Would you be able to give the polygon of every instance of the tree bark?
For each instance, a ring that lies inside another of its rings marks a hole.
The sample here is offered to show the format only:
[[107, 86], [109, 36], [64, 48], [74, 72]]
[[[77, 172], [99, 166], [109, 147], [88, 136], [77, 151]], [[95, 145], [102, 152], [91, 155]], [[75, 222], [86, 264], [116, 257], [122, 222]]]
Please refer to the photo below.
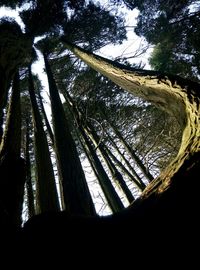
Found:
[[128, 170], [128, 172], [129, 177], [141, 191], [145, 189], [146, 185], [142, 180], [138, 174], [127, 159], [123, 153], [122, 154], [119, 148], [112, 138], [111, 138], [109, 134], [107, 132], [107, 135], [109, 139], [109, 140], [114, 147], [117, 152], [117, 153], [124, 161], [127, 166], [131, 172], [131, 174]]
[[46, 114], [42, 99], [42, 97], [40, 91], [38, 91], [39, 102], [41, 109], [44, 119], [45, 124], [50, 138], [51, 140], [53, 146], [54, 144], [54, 135], [48, 119]]
[[[21, 32], [20, 29], [16, 29], [16, 27], [11, 24], [9, 26], [9, 22], [5, 23], [7, 24], [0, 25], [0, 41], [1, 39], [0, 48], [0, 118], [2, 118], [3, 107], [4, 108], [6, 104], [8, 92], [10, 86], [14, 75], [18, 68], [30, 58], [32, 46], [32, 39], [26, 35]], [[2, 126], [0, 125], [0, 138], [2, 134]], [[2, 124], [2, 119], [0, 119], [0, 124]]]
[[77, 127], [79, 130], [82, 140], [81, 142], [85, 151], [85, 153], [97, 178], [107, 201], [109, 206], [113, 213], [121, 211], [124, 207], [122, 202], [119, 196], [115, 190], [100, 160], [94, 148], [87, 135], [86, 129], [82, 124], [81, 118], [81, 113], [78, 109], [76, 105], [73, 101], [69, 94], [66, 91], [65, 96], [66, 102], [68, 106], [71, 110], [71, 112], [76, 122]]
[[115, 213], [120, 211], [125, 208], [124, 207], [122, 202], [119, 196], [115, 190], [109, 178], [100, 161], [87, 136], [84, 130], [80, 126], [79, 129], [81, 130], [81, 134], [84, 140], [86, 150], [88, 154], [90, 162], [94, 165], [93, 166], [94, 172], [99, 180], [99, 183], [102, 189], [108, 203], [113, 213]]
[[88, 126], [85, 128], [89, 137], [90, 137], [96, 149], [98, 148], [100, 152], [102, 157], [106, 164], [111, 174], [113, 179], [118, 185], [126, 196], [129, 202], [130, 203], [134, 201], [134, 198], [126, 183], [123, 178], [121, 174], [115, 166], [107, 153], [104, 145], [102, 145], [102, 143], [99, 144], [100, 139], [91, 125], [90, 126], [88, 122], [89, 128]]
[[46, 135], [44, 131], [41, 116], [38, 107], [36, 99], [33, 79], [31, 71], [31, 66], [29, 66], [29, 92], [32, 106], [32, 110], [34, 126], [34, 133], [35, 155], [37, 172], [36, 183], [37, 188], [36, 189], [37, 195], [36, 193], [37, 207], [37, 213], [40, 213], [48, 211], [57, 211], [60, 209], [57, 191], [54, 174], [53, 167], [51, 159], [47, 140]]
[[30, 122], [30, 117], [27, 117], [26, 120], [26, 134], [24, 154], [26, 163], [26, 180], [27, 196], [28, 214], [29, 218], [35, 215], [35, 206], [34, 199], [33, 186], [31, 174], [31, 164], [29, 151], [30, 141], [30, 127], [29, 120]]
[[124, 147], [131, 157], [132, 159], [143, 174], [148, 181], [151, 182], [153, 179], [153, 177], [149, 171], [144, 165], [140, 159], [136, 154], [135, 152], [128, 144], [124, 139], [122, 135], [119, 131], [114, 124], [109, 122], [109, 124], [114, 131], [117, 136], [120, 140]]
[[21, 220], [23, 199], [25, 179], [25, 168], [24, 159], [20, 158], [21, 138], [21, 118], [20, 95], [19, 80], [19, 76], [18, 71], [14, 77], [12, 91], [12, 95], [10, 99], [9, 107], [7, 115], [6, 125], [0, 147], [0, 202], [1, 206], [6, 213], [11, 223], [17, 226], [21, 226]]

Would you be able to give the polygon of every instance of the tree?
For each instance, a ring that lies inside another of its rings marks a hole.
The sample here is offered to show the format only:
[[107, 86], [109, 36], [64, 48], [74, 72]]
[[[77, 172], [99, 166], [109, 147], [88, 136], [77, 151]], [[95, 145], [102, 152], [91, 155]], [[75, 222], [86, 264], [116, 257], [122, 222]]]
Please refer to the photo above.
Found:
[[0, 26], [0, 32], [1, 40], [0, 47], [2, 51], [0, 59], [0, 70], [1, 74], [0, 79], [1, 90], [0, 95], [0, 140], [2, 135], [2, 129], [1, 125], [3, 124], [3, 109], [5, 106], [7, 100], [8, 90], [10, 86], [13, 76], [19, 66], [23, 65], [27, 61], [30, 56], [31, 52], [32, 41], [27, 35], [23, 34], [18, 24], [13, 20], [5, 18], [1, 19]]
[[20, 228], [21, 222], [21, 217], [23, 200], [23, 196], [25, 180], [25, 169], [24, 160], [21, 156], [21, 116], [20, 97], [19, 76], [18, 71], [14, 77], [12, 91], [12, 96], [10, 100], [6, 124], [0, 147], [0, 170], [1, 180], [0, 178], [1, 191], [0, 195], [1, 199], [1, 208], [6, 215], [6, 217], [10, 222]]
[[31, 8], [27, 9], [21, 11], [20, 16], [26, 27], [26, 33], [33, 38], [37, 36], [39, 36], [49, 33], [47, 32], [52, 32], [57, 31], [57, 30], [63, 23], [67, 18], [66, 15], [67, 15], [65, 11], [65, 2], [64, 0], [54, 1], [52, 0], [44, 1], [34, 0], [36, 1], [31, 1]]
[[47, 43], [45, 44], [43, 40], [40, 44], [40, 47], [43, 53], [44, 61], [48, 79], [50, 96], [52, 113], [54, 133], [55, 139], [55, 146], [58, 163], [62, 185], [65, 204], [65, 208], [69, 213], [74, 214], [79, 214], [94, 215], [95, 212], [93, 204], [86, 181], [84, 173], [82, 169], [74, 141], [70, 133], [68, 122], [66, 118], [55, 80], [54, 79], [48, 59], [48, 49], [46, 49]]
[[134, 30], [137, 35], [145, 37], [149, 43], [156, 45], [153, 53], [151, 57], [151, 61], [152, 67], [158, 70], [171, 73], [172, 72], [183, 77], [199, 81], [200, 67], [199, 35], [198, 37], [200, 17], [199, 6], [199, 2], [194, 0], [178, 1], [170, 1], [172, 0], [164, 1], [161, 0], [157, 1], [151, 1], [147, 0], [143, 1], [137, 1], [124, 0], [124, 3], [131, 9], [137, 8], [140, 12], [138, 19], [137, 25]]
[[37, 211], [38, 213], [42, 212], [59, 210], [59, 204], [57, 190], [55, 180], [52, 163], [48, 146], [48, 144], [45, 132], [44, 132], [42, 120], [40, 115], [35, 94], [35, 90], [33, 78], [31, 70], [31, 64], [28, 68], [29, 78], [29, 93], [31, 101], [33, 118], [34, 128], [35, 151], [35, 155], [37, 171], [37, 178], [36, 182], [37, 188]]
[[[92, 50], [96, 50], [110, 43], [114, 44], [121, 43], [126, 37], [126, 32], [124, 26], [124, 20], [118, 16], [111, 15], [110, 12], [98, 6], [91, 2], [84, 8], [79, 10], [72, 16], [70, 21], [66, 22], [64, 28], [65, 36], [69, 42], [76, 43], [76, 44], [83, 43], [89, 48]], [[91, 29], [91, 20], [93, 22], [93, 26]]]
[[111, 209], [113, 213], [118, 212], [124, 208], [123, 204], [120, 199], [111, 182], [108, 175], [104, 169], [104, 168], [94, 148], [95, 147], [96, 149], [96, 142], [92, 134], [92, 139], [91, 140], [90, 131], [88, 136], [88, 125], [83, 120], [81, 111], [71, 98], [69, 94], [66, 93], [65, 96], [67, 107], [71, 109], [71, 112], [76, 122], [76, 126], [79, 130], [81, 139], [80, 140], [86, 155], [97, 178], [102, 189], [109, 206]]

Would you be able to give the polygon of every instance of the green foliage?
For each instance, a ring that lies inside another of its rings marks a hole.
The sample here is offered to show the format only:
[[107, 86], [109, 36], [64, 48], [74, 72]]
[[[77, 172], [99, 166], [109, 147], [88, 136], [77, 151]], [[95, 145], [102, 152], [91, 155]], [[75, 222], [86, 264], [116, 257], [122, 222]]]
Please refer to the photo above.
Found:
[[82, 9], [77, 11], [65, 25], [64, 29], [67, 40], [73, 43], [86, 43], [87, 48], [92, 50], [96, 50], [110, 43], [116, 44], [117, 43], [121, 43], [126, 37], [126, 32], [124, 26], [124, 20], [117, 16], [112, 15], [107, 11], [99, 6], [95, 6], [91, 1], [86, 7]]
[[12, 8], [17, 8], [15, 7], [20, 6], [27, 2], [27, 0], [0, 0], [0, 5]]
[[0, 33], [1, 35], [6, 33], [7, 32], [14, 34], [22, 34], [21, 28], [20, 27], [13, 18], [8, 17], [4, 17], [0, 19]]
[[124, 0], [124, 3], [131, 9], [135, 8], [139, 9], [140, 13], [137, 19], [137, 25], [135, 29], [135, 33], [140, 36], [144, 36], [149, 43], [156, 45], [155, 49], [151, 58], [150, 62], [153, 68], [164, 72], [175, 73], [184, 77], [199, 81], [200, 69], [200, 46], [199, 48], [200, 40], [199, 36], [200, 28], [200, 13], [198, 1], [192, 0], [183, 0], [185, 1], [171, 0], [166, 1], [158, 0], [150, 0], [134, 1]]
[[67, 15], [65, 11], [65, 1], [63, 0], [47, 0], [49, 1], [43, 0], [36, 0], [31, 2], [31, 7], [28, 9], [21, 12], [20, 11], [20, 16], [25, 24], [26, 32], [27, 33], [32, 36], [38, 36], [43, 35], [49, 32], [54, 31], [65, 21]]
[[155, 47], [151, 56], [149, 59], [150, 64], [154, 70], [158, 70], [163, 72], [167, 72], [172, 74], [176, 74], [186, 78], [189, 78], [195, 81], [198, 81], [199, 68], [198, 70], [196, 66], [200, 66], [200, 63], [198, 59], [192, 56], [186, 55], [185, 54], [185, 58], [183, 54], [178, 54], [178, 50], [177, 47], [173, 48], [174, 47], [170, 48], [170, 44], [168, 47], [165, 43], [160, 43], [155, 46]]

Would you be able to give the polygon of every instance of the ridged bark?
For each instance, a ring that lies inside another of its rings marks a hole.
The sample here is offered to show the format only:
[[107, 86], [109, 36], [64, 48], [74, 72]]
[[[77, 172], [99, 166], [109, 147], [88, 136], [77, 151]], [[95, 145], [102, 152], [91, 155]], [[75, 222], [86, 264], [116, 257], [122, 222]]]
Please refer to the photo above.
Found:
[[46, 135], [43, 128], [43, 124], [40, 113], [38, 107], [35, 92], [33, 79], [31, 71], [31, 66], [29, 66], [29, 92], [31, 101], [33, 118], [34, 130], [34, 142], [36, 165], [36, 173], [37, 171], [36, 184], [37, 212], [40, 213], [48, 211], [57, 211], [60, 209], [57, 191], [54, 174], [52, 163], [51, 159], [47, 140]]

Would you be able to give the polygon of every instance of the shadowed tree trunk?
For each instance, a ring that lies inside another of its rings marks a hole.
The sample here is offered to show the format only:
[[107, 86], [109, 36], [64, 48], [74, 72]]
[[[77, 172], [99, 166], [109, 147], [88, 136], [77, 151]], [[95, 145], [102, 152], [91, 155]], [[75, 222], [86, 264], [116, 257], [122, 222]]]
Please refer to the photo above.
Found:
[[104, 169], [99, 158], [96, 153], [83, 128], [79, 127], [82, 137], [84, 141], [84, 147], [85, 147], [88, 158], [91, 163], [92, 167], [102, 189], [108, 203], [113, 213], [115, 213], [120, 211], [125, 208], [124, 207], [122, 202], [119, 196], [115, 190], [108, 176], [108, 175]]
[[134, 178], [134, 177], [124, 165], [121, 161], [119, 161], [117, 157], [113, 154], [111, 150], [107, 147], [106, 149], [107, 153], [116, 165], [123, 171], [123, 175], [126, 175], [129, 179], [130, 181], [134, 183], [137, 188], [142, 191], [146, 187], [144, 183], [141, 187], [140, 183], [138, 183], [137, 179]]
[[24, 160], [20, 157], [21, 139], [21, 116], [20, 97], [19, 78], [18, 71], [14, 77], [12, 89], [12, 97], [11, 95], [7, 117], [6, 124], [0, 148], [0, 201], [1, 207], [7, 215], [9, 220], [15, 225], [20, 226], [21, 224], [21, 219], [23, 199], [25, 179], [25, 169]]
[[103, 146], [101, 141], [100, 143], [100, 139], [96, 133], [93, 127], [88, 123], [87, 123], [85, 128], [86, 132], [92, 141], [94, 145], [96, 150], [98, 148], [104, 161], [106, 164], [111, 174], [113, 179], [118, 185], [126, 196], [129, 202], [130, 203], [134, 201], [134, 198], [125, 181], [122, 175], [115, 166], [106, 151], [106, 149], [104, 145]]
[[95, 215], [95, 210], [85, 177], [74, 142], [69, 129], [67, 121], [62, 104], [54, 78], [46, 55], [44, 54], [45, 67], [46, 69], [48, 79], [50, 96], [52, 113], [53, 125], [55, 142], [55, 146], [58, 164], [60, 171], [59, 175], [61, 178], [66, 211], [67, 211], [71, 214]]
[[31, 64], [29, 67], [29, 92], [31, 101], [33, 118], [34, 128], [34, 143], [36, 164], [37, 172], [36, 182], [37, 190], [36, 188], [37, 194], [36, 193], [37, 201], [37, 212], [40, 213], [48, 211], [57, 211], [60, 209], [57, 191], [54, 174], [53, 167], [48, 146], [46, 135], [44, 131], [41, 116], [38, 107], [36, 99], [34, 86], [33, 79], [31, 71]]
[[95, 146], [96, 145], [93, 146], [87, 135], [86, 128], [84, 128], [80, 120], [83, 117], [80, 117], [81, 115], [76, 105], [73, 101], [68, 93], [66, 91], [65, 96], [66, 102], [75, 120], [80, 133], [81, 141], [84, 150], [87, 157], [96, 176], [98, 180], [108, 204], [111, 209], [113, 213], [118, 212], [124, 208], [123, 204], [119, 196], [115, 190], [98, 156], [94, 148]]
[[39, 102], [42, 114], [44, 118], [45, 124], [50, 138], [52, 143], [53, 146], [54, 144], [54, 137], [53, 132], [48, 119], [46, 114], [42, 99], [42, 97], [40, 91], [38, 91]]
[[[106, 133], [107, 135], [111, 144], [115, 147], [114, 148], [119, 156], [125, 163], [129, 170], [127, 173], [128, 173], [129, 177], [141, 191], [145, 189], [146, 185], [142, 180], [136, 171], [131, 165], [127, 158], [125, 156], [120, 150], [116, 143], [115, 142], [107, 132]], [[125, 170], [126, 172], [126, 168], [124, 168]]]
[[0, 23], [0, 41], [1, 39], [0, 46], [0, 140], [1, 142], [1, 137], [3, 133], [2, 128], [3, 108], [5, 107], [7, 100], [8, 91], [12, 81], [13, 76], [16, 70], [19, 66], [27, 61], [30, 56], [31, 52], [32, 43], [32, 39], [22, 33], [20, 27], [16, 23], [12, 23], [8, 21], [4, 21], [6, 22]]
[[28, 214], [29, 218], [35, 215], [35, 208], [34, 199], [33, 186], [31, 174], [31, 164], [29, 151], [30, 139], [30, 127], [29, 120], [30, 122], [30, 117], [27, 117], [26, 120], [26, 136], [24, 153], [26, 164], [26, 180], [27, 196]]
[[151, 182], [153, 179], [153, 177], [149, 171], [144, 165], [140, 159], [136, 154], [135, 152], [129, 145], [123, 137], [121, 133], [114, 124], [109, 121], [108, 122], [109, 124], [117, 136], [120, 140], [120, 141], [123, 145], [126, 150], [129, 154], [130, 156], [137, 166], [141, 171], [148, 181]]

